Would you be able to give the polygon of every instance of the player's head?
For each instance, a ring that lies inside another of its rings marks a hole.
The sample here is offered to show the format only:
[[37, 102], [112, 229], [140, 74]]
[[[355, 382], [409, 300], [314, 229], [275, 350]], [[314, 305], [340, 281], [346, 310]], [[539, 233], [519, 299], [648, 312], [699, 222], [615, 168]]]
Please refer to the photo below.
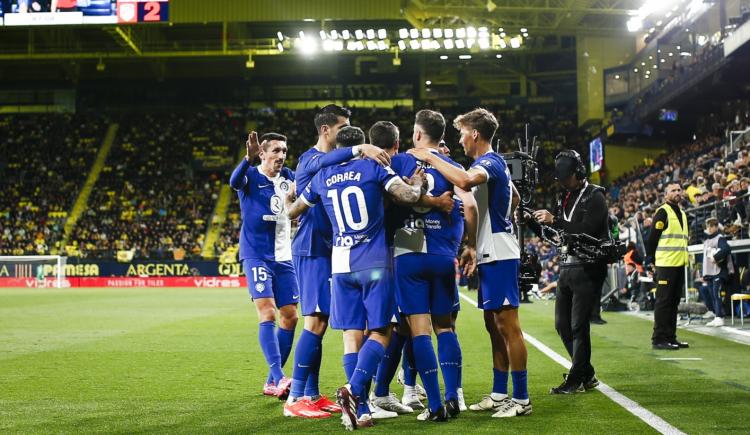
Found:
[[335, 145], [336, 141], [335, 139], [339, 129], [344, 126], [349, 125], [349, 119], [352, 113], [348, 109], [334, 104], [330, 104], [320, 109], [321, 110], [315, 115], [314, 122], [318, 136], [331, 146]]
[[358, 127], [350, 126], [345, 126], [338, 130], [335, 139], [338, 147], [351, 147], [365, 143], [365, 135], [362, 129]]
[[270, 171], [274, 174], [278, 173], [283, 166], [287, 152], [287, 137], [278, 133], [266, 133], [260, 137], [261, 144], [259, 156], [261, 163], [265, 170]]
[[490, 145], [499, 124], [495, 116], [487, 110], [482, 108], [478, 108], [456, 117], [453, 124], [460, 134], [460, 142], [468, 156], [478, 157], [479, 147], [483, 148]]
[[399, 130], [391, 121], [379, 121], [371, 126], [368, 133], [370, 144], [377, 146], [387, 151], [392, 155], [398, 153], [400, 143], [399, 138]]
[[438, 145], [438, 148], [441, 154], [442, 154], [449, 157], [450, 155], [450, 150], [448, 146], [446, 144], [444, 140], [441, 140]]
[[420, 144], [426, 144], [434, 146], [438, 144], [442, 139], [444, 135], [446, 126], [445, 119], [440, 112], [429, 110], [421, 110], [415, 115], [415, 120], [413, 136], [413, 141], [415, 145]]

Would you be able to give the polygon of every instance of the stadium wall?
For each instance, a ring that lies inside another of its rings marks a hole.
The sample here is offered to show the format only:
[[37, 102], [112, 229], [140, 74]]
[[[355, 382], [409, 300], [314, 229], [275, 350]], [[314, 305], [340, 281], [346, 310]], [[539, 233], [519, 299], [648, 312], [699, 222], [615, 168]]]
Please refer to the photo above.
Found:
[[645, 164], [647, 160], [652, 160], [665, 152], [664, 148], [622, 146], [620, 145], [605, 145], [605, 159], [608, 179], [613, 180], [636, 167]]

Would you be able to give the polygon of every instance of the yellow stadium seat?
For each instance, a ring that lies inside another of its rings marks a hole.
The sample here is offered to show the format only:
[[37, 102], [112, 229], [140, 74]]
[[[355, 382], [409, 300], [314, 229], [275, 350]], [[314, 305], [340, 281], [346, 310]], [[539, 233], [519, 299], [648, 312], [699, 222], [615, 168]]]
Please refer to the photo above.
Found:
[[750, 301], [750, 294], [733, 294], [730, 299], [731, 309], [731, 322], [734, 326], [734, 302], [739, 300], [740, 304], [740, 315], [741, 325], [744, 326], [744, 318], [743, 305], [742, 301]]

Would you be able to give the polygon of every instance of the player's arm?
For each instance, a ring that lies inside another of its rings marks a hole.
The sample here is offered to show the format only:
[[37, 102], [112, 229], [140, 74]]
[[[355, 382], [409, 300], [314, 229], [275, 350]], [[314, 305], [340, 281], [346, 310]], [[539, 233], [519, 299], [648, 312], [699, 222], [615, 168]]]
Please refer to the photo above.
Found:
[[315, 205], [312, 201], [305, 197], [305, 193], [310, 193], [309, 184], [308, 187], [303, 194], [298, 197], [296, 195], [295, 186], [292, 187], [285, 198], [285, 204], [286, 214], [289, 219], [295, 219], [307, 210]]
[[510, 183], [512, 191], [511, 198], [511, 216], [513, 216], [517, 208], [520, 203], [521, 198], [519, 193], [515, 187], [515, 186], [512, 182]]
[[385, 189], [395, 200], [397, 202], [408, 205], [413, 205], [417, 203], [422, 193], [422, 189], [423, 181], [421, 171], [417, 171], [414, 175], [405, 182], [401, 178], [394, 176], [386, 185]]
[[248, 135], [248, 139], [246, 142], [246, 155], [230, 176], [230, 187], [236, 190], [242, 190], [248, 182], [247, 171], [255, 157], [259, 154], [260, 146], [258, 139], [257, 132], [253, 131]]
[[416, 148], [406, 151], [415, 156], [417, 159], [429, 164], [438, 171], [450, 182], [455, 186], [467, 191], [474, 187], [487, 182], [488, 178], [487, 172], [473, 168], [468, 171], [453, 165], [439, 157], [439, 156], [425, 149], [419, 149]]
[[465, 276], [469, 276], [473, 275], [476, 269], [476, 246], [478, 226], [478, 209], [476, 201], [472, 193], [455, 186], [453, 190], [463, 203], [464, 217], [464, 236], [466, 240], [466, 245], [459, 258], [459, 267], [462, 269]]

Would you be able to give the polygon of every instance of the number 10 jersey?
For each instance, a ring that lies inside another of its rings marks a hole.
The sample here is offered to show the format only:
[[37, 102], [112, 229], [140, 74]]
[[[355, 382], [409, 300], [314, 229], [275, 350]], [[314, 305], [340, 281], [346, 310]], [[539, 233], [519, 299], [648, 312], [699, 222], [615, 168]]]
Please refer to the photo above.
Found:
[[383, 167], [371, 160], [356, 159], [342, 164], [322, 169], [313, 179], [301, 196], [302, 200], [311, 206], [321, 202], [333, 226], [332, 274], [353, 272], [375, 268], [390, 267], [389, 254], [385, 234], [383, 196], [388, 187], [399, 178], [390, 167]]

